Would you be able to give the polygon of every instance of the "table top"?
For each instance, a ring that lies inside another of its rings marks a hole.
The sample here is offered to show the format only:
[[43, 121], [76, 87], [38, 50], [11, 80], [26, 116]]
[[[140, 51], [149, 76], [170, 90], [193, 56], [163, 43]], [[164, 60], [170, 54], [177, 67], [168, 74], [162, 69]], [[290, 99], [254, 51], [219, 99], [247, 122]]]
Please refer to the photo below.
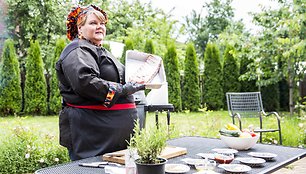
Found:
[[[235, 158], [240, 157], [249, 157], [246, 153], [253, 152], [266, 152], [273, 153], [277, 154], [273, 161], [268, 161], [260, 167], [252, 168], [253, 169], [245, 174], [259, 174], [270, 173], [279, 169], [297, 160], [306, 156], [306, 149], [302, 148], [297, 148], [277, 145], [273, 145], [261, 144], [257, 143], [254, 147], [246, 151], [239, 151], [236, 155], [235, 153]], [[181, 159], [188, 158], [202, 158], [195, 154], [202, 153], [213, 153], [211, 150], [215, 148], [227, 148], [220, 139], [213, 138], [197, 137], [182, 137], [180, 138], [172, 139], [167, 141], [168, 145], [183, 147], [187, 148], [187, 154], [174, 158], [168, 160], [168, 164], [169, 163], [185, 164]], [[94, 157], [72, 162], [66, 164], [62, 164], [46, 168], [40, 169], [35, 172], [37, 174], [77, 174], [105, 174], [104, 169], [102, 168], [97, 168], [83, 167], [79, 166], [79, 163], [88, 162], [95, 162], [102, 161], [102, 159], [99, 155], [98, 157]], [[223, 169], [216, 167], [215, 171], [221, 173], [226, 173]], [[189, 174], [195, 173], [196, 171], [192, 166], [191, 169], [188, 173]], [[231, 163], [240, 163], [235, 160]]]

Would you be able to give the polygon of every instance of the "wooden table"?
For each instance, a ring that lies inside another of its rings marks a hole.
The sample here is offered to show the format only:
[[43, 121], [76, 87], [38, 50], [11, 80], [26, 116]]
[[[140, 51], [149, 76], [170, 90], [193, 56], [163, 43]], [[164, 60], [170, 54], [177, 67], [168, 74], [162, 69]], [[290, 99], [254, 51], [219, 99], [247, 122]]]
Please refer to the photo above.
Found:
[[[248, 152], [268, 152], [277, 154], [275, 160], [264, 163], [263, 167], [254, 168], [246, 174], [260, 174], [271, 173], [297, 160], [306, 156], [306, 149], [302, 148], [298, 148], [276, 145], [256, 144], [253, 148], [247, 151], [239, 151], [235, 157], [246, 157]], [[185, 164], [181, 159], [189, 157], [192, 158], [201, 158], [195, 154], [200, 153], [212, 153], [211, 149], [216, 148], [227, 148], [220, 139], [209, 138], [199, 137], [182, 137], [180, 138], [172, 139], [167, 142], [168, 145], [183, 147], [187, 148], [187, 154], [175, 158], [169, 159], [168, 163], [178, 163]], [[34, 172], [37, 174], [105, 174], [104, 169], [102, 168], [96, 168], [82, 167], [77, 164], [84, 162], [93, 162], [102, 161], [102, 159], [99, 155], [98, 157], [94, 157], [59, 165], [41, 169]], [[222, 168], [216, 168], [215, 171], [221, 173], [226, 173]], [[191, 174], [197, 172], [193, 167], [187, 174]], [[240, 163], [234, 160], [232, 163]]]

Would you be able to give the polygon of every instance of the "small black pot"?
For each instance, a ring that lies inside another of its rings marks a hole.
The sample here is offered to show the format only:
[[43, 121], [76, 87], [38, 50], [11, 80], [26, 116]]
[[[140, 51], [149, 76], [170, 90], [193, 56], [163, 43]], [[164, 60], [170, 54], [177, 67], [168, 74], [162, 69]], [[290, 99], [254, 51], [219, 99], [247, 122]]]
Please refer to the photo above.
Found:
[[158, 158], [160, 161], [160, 163], [153, 164], [149, 164], [139, 163], [138, 160], [135, 160], [137, 170], [137, 174], [165, 174], [165, 164], [167, 163], [167, 159], [162, 158]]

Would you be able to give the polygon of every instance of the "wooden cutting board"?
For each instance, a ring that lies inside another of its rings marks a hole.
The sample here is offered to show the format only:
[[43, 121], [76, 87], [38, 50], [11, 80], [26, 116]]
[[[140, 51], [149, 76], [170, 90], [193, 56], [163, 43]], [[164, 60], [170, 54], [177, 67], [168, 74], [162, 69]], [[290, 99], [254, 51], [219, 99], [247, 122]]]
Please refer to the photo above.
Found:
[[[172, 158], [186, 154], [187, 154], [187, 149], [182, 147], [171, 146], [167, 146], [162, 152], [160, 156], [161, 157], [168, 159]], [[125, 164], [125, 157], [124, 155], [127, 150], [126, 148], [125, 150], [117, 151], [112, 153], [108, 153], [103, 155], [102, 158], [105, 161], [114, 162], [116, 163]]]

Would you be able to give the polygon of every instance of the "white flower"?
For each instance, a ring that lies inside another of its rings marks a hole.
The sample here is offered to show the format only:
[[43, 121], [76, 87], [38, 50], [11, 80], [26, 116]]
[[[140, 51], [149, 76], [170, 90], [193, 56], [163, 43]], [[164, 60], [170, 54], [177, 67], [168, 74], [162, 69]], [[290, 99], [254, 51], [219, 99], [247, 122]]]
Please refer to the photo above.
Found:
[[304, 124], [303, 126], [303, 123], [299, 123], [298, 126], [301, 128], [303, 128]]
[[27, 145], [27, 149], [31, 149], [31, 146], [29, 145]]
[[44, 163], [44, 159], [42, 157], [39, 161], [40, 163]]
[[55, 158], [54, 161], [57, 162], [59, 161], [59, 158]]
[[28, 153], [26, 154], [25, 155], [26, 160], [27, 159], [30, 158], [30, 154]]

